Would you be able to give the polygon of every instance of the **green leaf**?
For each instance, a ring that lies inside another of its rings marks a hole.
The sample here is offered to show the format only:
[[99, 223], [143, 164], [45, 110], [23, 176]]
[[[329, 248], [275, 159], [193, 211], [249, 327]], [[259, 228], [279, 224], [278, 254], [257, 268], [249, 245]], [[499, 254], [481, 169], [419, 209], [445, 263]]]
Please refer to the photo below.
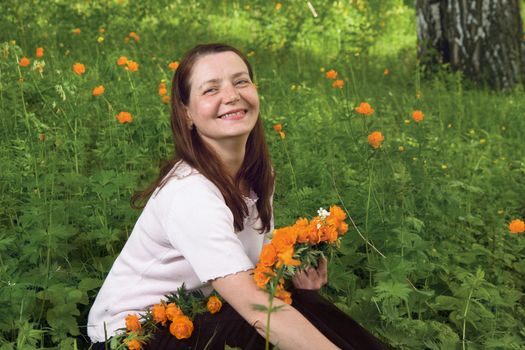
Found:
[[407, 283], [404, 283], [392, 281], [379, 281], [374, 289], [376, 296], [379, 300], [394, 299], [400, 299], [406, 301], [408, 297], [411, 290]]

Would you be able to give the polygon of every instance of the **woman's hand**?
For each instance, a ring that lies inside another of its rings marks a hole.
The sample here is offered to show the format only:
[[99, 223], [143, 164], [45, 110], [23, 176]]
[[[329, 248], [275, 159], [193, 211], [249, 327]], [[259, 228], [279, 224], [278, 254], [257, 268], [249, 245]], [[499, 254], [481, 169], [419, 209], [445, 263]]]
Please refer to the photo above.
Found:
[[319, 264], [317, 269], [309, 267], [305, 270], [301, 270], [297, 272], [295, 276], [292, 278], [292, 282], [295, 288], [299, 289], [318, 290], [327, 283], [327, 261], [324, 257], [319, 260]]

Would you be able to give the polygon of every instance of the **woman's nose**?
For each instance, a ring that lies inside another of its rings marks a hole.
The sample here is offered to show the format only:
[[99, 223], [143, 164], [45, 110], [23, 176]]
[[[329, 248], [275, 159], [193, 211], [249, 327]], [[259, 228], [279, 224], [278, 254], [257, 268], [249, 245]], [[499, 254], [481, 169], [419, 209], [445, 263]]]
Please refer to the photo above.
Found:
[[224, 90], [224, 100], [226, 103], [230, 103], [238, 101], [240, 98], [239, 92], [237, 90], [233, 85], [228, 85]]

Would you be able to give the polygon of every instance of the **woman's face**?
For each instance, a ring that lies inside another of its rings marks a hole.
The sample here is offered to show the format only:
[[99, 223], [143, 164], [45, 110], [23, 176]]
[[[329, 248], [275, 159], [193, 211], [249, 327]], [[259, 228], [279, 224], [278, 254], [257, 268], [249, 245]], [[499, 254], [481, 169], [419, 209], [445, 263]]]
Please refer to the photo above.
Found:
[[193, 122], [194, 126], [201, 137], [213, 146], [220, 146], [229, 143], [233, 140], [246, 141], [257, 120], [259, 112], [259, 97], [255, 86], [250, 79], [247, 66], [241, 58], [234, 52], [229, 51], [207, 55], [199, 58], [193, 67], [190, 82], [191, 89], [188, 105], [186, 106], [189, 122]]

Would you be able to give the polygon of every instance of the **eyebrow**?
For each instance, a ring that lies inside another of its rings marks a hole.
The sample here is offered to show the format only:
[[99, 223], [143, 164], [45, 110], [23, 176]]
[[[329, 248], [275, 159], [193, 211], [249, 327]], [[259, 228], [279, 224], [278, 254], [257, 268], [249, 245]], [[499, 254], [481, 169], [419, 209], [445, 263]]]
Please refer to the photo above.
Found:
[[[200, 89], [205, 85], [209, 83], [217, 83], [221, 81], [222, 80], [215, 78], [217, 79], [211, 79], [204, 82], [199, 86], [199, 90]], [[234, 74], [230, 77], [235, 78], [236, 78], [243, 75], [247, 75], [249, 76], [248, 72], [242, 71], [244, 72], [238, 72]]]

